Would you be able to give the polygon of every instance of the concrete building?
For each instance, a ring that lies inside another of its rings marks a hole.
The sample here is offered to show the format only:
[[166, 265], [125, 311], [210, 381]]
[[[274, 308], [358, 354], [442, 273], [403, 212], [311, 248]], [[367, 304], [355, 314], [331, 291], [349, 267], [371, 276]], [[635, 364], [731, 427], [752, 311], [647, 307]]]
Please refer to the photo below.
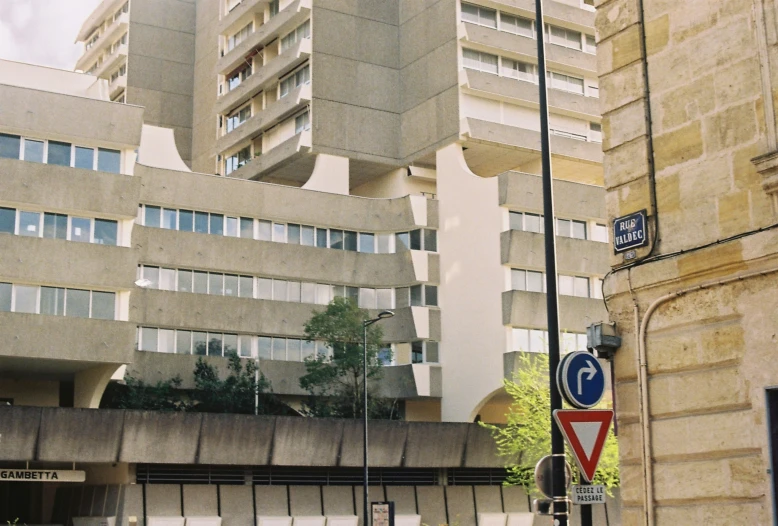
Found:
[[[531, 0], [481, 3], [394, 1], [131, 1], [101, 3], [77, 37], [87, 45], [77, 67], [91, 75], [0, 62], [0, 156], [0, 244], [0, 325], [10, 337], [0, 352], [0, 398], [16, 406], [94, 408], [90, 411], [43, 409], [37, 421], [59, 422], [83, 452], [60, 445], [46, 453], [23, 448], [0, 459], [48, 467], [64, 462], [89, 463], [87, 485], [142, 483], [132, 509], [151, 517], [169, 501], [145, 486], [165, 479], [179, 486], [165, 489], [187, 501], [187, 464], [201, 479], [228, 465], [243, 464], [243, 480], [262, 485], [259, 467], [277, 466], [287, 487], [302, 483], [291, 467], [346, 468], [342, 455], [271, 458], [192, 452], [179, 457], [154, 444], [127, 454], [128, 442], [156, 444], [162, 435], [184, 439], [170, 419], [153, 415], [96, 410], [107, 384], [129, 374], [151, 383], [180, 374], [186, 381], [200, 355], [224, 370], [229, 352], [257, 361], [277, 394], [294, 409], [306, 393], [298, 385], [306, 357], [327, 350], [321, 343], [302, 341], [304, 321], [335, 296], [348, 296], [373, 312], [390, 307], [397, 315], [383, 324], [387, 349], [380, 395], [400, 399], [404, 417], [444, 445], [454, 422], [502, 422], [509, 402], [501, 383], [515, 371], [517, 353], [545, 351], [539, 134], [535, 42], [538, 32]], [[547, 20], [553, 160], [555, 173], [561, 322], [565, 350], [584, 348], [586, 326], [607, 317], [600, 292], [608, 261], [594, 47], [594, 12], [589, 3], [550, 1]], [[419, 487], [406, 495], [424, 522], [476, 525], [476, 511], [457, 510], [462, 501], [452, 493], [444, 512], [422, 512], [421, 486], [458, 485], [440, 469], [478, 468], [477, 479], [459, 478], [479, 512], [513, 509], [491, 493], [492, 504], [479, 503], [475, 484], [499, 484], [499, 461], [487, 447], [477, 461], [427, 450], [415, 464], [406, 454], [375, 464], [402, 471], [395, 484]], [[27, 408], [12, 407], [2, 435], [21, 445], [40, 443], [43, 429], [32, 426]], [[79, 434], [94, 419], [117, 427], [117, 446], [98, 455]], [[230, 451], [250, 417], [225, 417], [211, 447]], [[44, 501], [107, 498], [106, 488], [61, 495], [48, 487], [30, 491]], [[326, 421], [304, 432], [313, 443], [333, 441], [346, 424]], [[341, 512], [300, 510], [290, 501], [286, 515], [359, 514], [355, 504]], [[413, 484], [412, 469], [433, 469], [435, 476]], [[205, 417], [183, 415], [181, 425], [205, 426]], [[463, 442], [479, 435], [477, 426], [462, 424]], [[201, 514], [186, 507], [157, 515]], [[282, 440], [265, 428], [261, 444]], [[0, 481], [7, 502], [15, 502], [13, 491]]]
[[624, 343], [615, 358], [615, 392], [622, 471], [623, 524], [703, 524], [776, 524], [777, 399], [778, 369], [772, 356], [776, 331], [776, 156], [776, 2], [769, 0], [722, 2], [643, 2], [635, 0], [610, 0], [597, 3], [598, 56], [604, 136], [604, 172], [609, 220], [646, 209], [649, 229], [649, 245], [611, 257], [612, 270], [605, 282], [606, 303]]

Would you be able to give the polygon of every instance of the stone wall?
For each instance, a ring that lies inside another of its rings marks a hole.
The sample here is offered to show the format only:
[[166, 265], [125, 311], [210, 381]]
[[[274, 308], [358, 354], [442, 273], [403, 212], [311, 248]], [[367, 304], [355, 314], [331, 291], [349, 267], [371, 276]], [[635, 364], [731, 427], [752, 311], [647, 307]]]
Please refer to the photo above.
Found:
[[[610, 0], [597, 2], [598, 62], [604, 138], [604, 172], [609, 219], [648, 209], [652, 244], [637, 251], [635, 260], [625, 261], [622, 255], [610, 256], [614, 270], [605, 283], [606, 303], [624, 341], [615, 359], [615, 388], [622, 472], [623, 524], [696, 524], [719, 525], [772, 523], [770, 456], [764, 391], [778, 383], [778, 369], [772, 356], [778, 322], [774, 271], [778, 268], [778, 234], [771, 227], [777, 220], [752, 158], [776, 150], [773, 102], [775, 38], [772, 0], [693, 1], [637, 0]], [[641, 322], [646, 336], [645, 383], [638, 363]], [[651, 423], [644, 429], [640, 392], [646, 382], [648, 397], [644, 404]], [[644, 12], [648, 89], [645, 82], [641, 6]], [[651, 454], [651, 462], [643, 463], [644, 446]], [[656, 193], [656, 209], [652, 205], [652, 186]]]

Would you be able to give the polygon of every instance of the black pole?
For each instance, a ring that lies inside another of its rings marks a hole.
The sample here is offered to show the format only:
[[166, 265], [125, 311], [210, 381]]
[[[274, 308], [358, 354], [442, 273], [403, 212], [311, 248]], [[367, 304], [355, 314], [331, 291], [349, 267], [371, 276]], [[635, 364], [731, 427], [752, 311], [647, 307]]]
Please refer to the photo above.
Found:
[[[593, 526], [592, 505], [590, 504], [580, 504], [581, 522], [581, 526]], [[588, 486], [591, 484], [582, 478], [584, 477], [580, 477], [580, 486]]]
[[550, 148], [550, 143], [546, 75], [545, 43], [542, 0], [535, 0], [535, 16], [538, 56], [539, 99], [540, 109], [543, 200], [544, 210], [546, 290], [549, 346], [549, 374], [551, 415], [549, 415], [551, 427], [553, 507], [554, 526], [568, 526], [568, 515], [566, 493], [565, 453], [563, 437], [553, 417], [553, 411], [562, 408], [562, 399], [556, 383], [556, 372], [560, 359], [558, 306], [554, 207]]
[[363, 438], [363, 466], [364, 470], [363, 489], [363, 507], [364, 519], [363, 526], [369, 526], [368, 497], [368, 404], [367, 397], [368, 393], [367, 384], [367, 328], [373, 321], [364, 321], [363, 324], [363, 418], [363, 429], [364, 433]]

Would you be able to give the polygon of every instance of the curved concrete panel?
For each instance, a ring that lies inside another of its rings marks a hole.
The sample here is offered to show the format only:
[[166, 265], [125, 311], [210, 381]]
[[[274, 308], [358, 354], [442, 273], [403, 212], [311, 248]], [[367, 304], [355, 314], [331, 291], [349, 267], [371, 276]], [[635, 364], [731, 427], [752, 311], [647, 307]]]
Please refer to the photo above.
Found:
[[[229, 464], [262, 465], [267, 464], [270, 458], [275, 421], [273, 418], [258, 419], [252, 415], [227, 415], [206, 413], [203, 417], [201, 439], [198, 449], [199, 462], [203, 464], [215, 464], [224, 465]], [[230, 453], [234, 451], [242, 451], [241, 459], [237, 459]]]
[[404, 465], [406, 467], [446, 467], [462, 465], [465, 443], [468, 431], [468, 424], [454, 423], [419, 423], [409, 426]]
[[[402, 465], [405, 449], [408, 427], [396, 421], [375, 421], [371, 420], [368, 424], [369, 464], [373, 467], [388, 467]], [[347, 420], [343, 430], [343, 438], [339, 466], [356, 467], [363, 465], [363, 442], [364, 428], [361, 421]]]
[[310, 419], [287, 417], [277, 417], [273, 440], [273, 446], [272, 465], [295, 466], [332, 466], [337, 465], [343, 431], [344, 421], [327, 419]]
[[2, 447], [0, 447], [0, 460], [7, 460], [34, 459], [37, 453], [36, 446], [38, 439], [42, 413], [43, 409], [38, 407], [8, 406], [0, 406], [0, 435], [2, 439]]
[[[116, 462], [123, 431], [123, 420], [120, 412], [108, 410], [97, 411], [85, 409], [74, 409], [74, 413], [64, 413], [57, 410], [43, 408], [42, 413], [37, 459], [44, 461], [56, 461], [65, 457], [77, 459], [88, 459], [92, 462]], [[62, 435], [69, 438], [65, 441], [61, 440]]]
[[186, 464], [198, 463], [197, 455], [203, 414], [191, 413], [143, 412], [126, 412], [125, 416], [123, 437], [118, 460], [124, 462], [131, 462]]
[[[609, 245], [605, 243], [570, 238], [558, 236], [556, 240], [557, 248], [557, 269], [560, 274], [577, 274], [603, 276], [609, 271], [608, 259], [610, 255]], [[544, 239], [543, 234], [513, 230], [501, 232], [501, 256], [503, 264], [516, 268], [544, 270], [545, 266]]]
[[[538, 328], [547, 327], [546, 316], [546, 294], [534, 292], [516, 291], [508, 291], [503, 293], [503, 324], [517, 327]], [[560, 318], [559, 322], [561, 330], [581, 333], [585, 333], [588, 326], [593, 323], [608, 319], [604, 301], [600, 299], [586, 298], [567, 296], [559, 296], [559, 303]]]
[[[607, 216], [605, 208], [605, 189], [601, 186], [592, 185], [555, 179], [553, 183], [555, 206], [555, 212], [559, 217], [568, 218], [597, 218], [605, 222]], [[499, 187], [499, 205], [521, 211], [542, 211], [542, 179], [540, 175], [531, 174], [514, 171], [508, 171], [498, 175]]]

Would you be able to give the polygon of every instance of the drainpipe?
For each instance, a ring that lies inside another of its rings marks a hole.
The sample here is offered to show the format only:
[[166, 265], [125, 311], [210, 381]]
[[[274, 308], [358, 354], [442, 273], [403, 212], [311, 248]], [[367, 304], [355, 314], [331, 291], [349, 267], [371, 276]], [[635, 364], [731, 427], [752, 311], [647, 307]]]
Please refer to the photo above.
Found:
[[649, 526], [655, 526], [653, 467], [651, 456], [652, 444], [649, 417], [649, 402], [646, 339], [647, 329], [651, 316], [659, 306], [671, 300], [692, 292], [700, 291], [718, 286], [778, 272], [778, 267], [766, 270], [741, 273], [726, 279], [682, 289], [662, 296], [654, 300], [647, 309], [641, 322], [639, 316], [639, 308], [636, 301], [634, 309], [638, 351], [639, 408], [641, 415], [641, 425], [642, 459], [644, 479], [645, 524]]

